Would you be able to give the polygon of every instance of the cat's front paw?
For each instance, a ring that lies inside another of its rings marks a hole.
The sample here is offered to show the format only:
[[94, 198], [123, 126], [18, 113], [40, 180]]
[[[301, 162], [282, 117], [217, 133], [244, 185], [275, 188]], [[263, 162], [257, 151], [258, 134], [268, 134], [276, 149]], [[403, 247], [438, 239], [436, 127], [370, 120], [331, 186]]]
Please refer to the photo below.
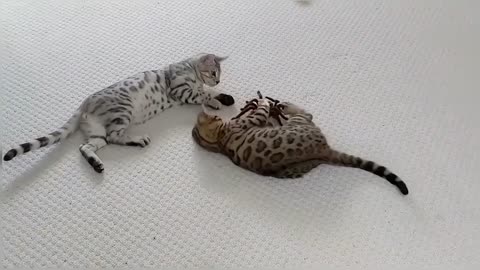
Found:
[[262, 106], [269, 107], [273, 105], [273, 102], [269, 101], [271, 100], [265, 99], [260, 99], [257, 104], [259, 105], [257, 106]]
[[235, 102], [234, 98], [230, 95], [221, 93], [222, 94], [217, 95], [214, 99], [219, 101], [222, 105], [229, 106], [233, 105]]
[[218, 110], [222, 107], [222, 103], [218, 100], [214, 98], [214, 99], [209, 100], [206, 105], [207, 106], [210, 108], [214, 110]]
[[292, 115], [295, 114], [300, 114], [305, 113], [305, 110], [303, 109], [299, 106], [289, 102], [282, 102], [278, 104], [279, 107], [285, 115], [286, 114]]

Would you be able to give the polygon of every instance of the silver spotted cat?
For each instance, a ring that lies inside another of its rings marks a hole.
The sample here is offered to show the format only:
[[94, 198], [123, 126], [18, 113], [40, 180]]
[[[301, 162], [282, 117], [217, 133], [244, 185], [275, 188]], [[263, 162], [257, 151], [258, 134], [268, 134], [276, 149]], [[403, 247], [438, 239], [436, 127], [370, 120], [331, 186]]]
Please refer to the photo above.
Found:
[[144, 123], [159, 113], [175, 105], [188, 104], [204, 104], [214, 109], [219, 109], [224, 105], [229, 106], [235, 103], [233, 97], [211, 90], [204, 90], [204, 85], [215, 86], [220, 82], [221, 70], [220, 64], [225, 58], [220, 57], [213, 54], [200, 54], [170, 65], [162, 69], [142, 72], [114, 84], [89, 96], [80, 106], [69, 120], [59, 129], [45, 136], [20, 145], [8, 151], [3, 158], [7, 162], [19, 155], [60, 142], [79, 129], [86, 135], [87, 141], [79, 147], [81, 153], [95, 171], [101, 173], [104, 169], [103, 163], [95, 152], [109, 144], [115, 144], [144, 147], [149, 144], [151, 140], [147, 135], [137, 136], [129, 136], [124, 133], [129, 126]]

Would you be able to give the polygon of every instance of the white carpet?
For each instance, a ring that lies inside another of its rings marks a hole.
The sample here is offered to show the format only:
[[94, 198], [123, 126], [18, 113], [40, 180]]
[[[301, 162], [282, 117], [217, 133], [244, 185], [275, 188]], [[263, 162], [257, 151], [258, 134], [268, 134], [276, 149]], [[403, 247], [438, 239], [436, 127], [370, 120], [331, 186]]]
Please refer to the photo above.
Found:
[[179, 267], [254, 268], [313, 267], [321, 265], [366, 267], [385, 266], [471, 266], [480, 264], [480, 178], [479, 64], [480, 32], [479, 1], [401, 0], [319, 0], [303, 3], [290, 0], [129, 1], [59, 0], [3, 0], [0, 8], [2, 143], [3, 153], [11, 146], [42, 135], [60, 126], [87, 95], [139, 71], [153, 69], [200, 52], [210, 52], [231, 56], [224, 64], [224, 76], [218, 89], [235, 95], [239, 104], [259, 90], [266, 95], [302, 104], [310, 111], [334, 147], [384, 164], [404, 179], [411, 192], [406, 198], [393, 186], [374, 175], [355, 169], [321, 166], [303, 179], [287, 181], [261, 177], [236, 167], [225, 157], [202, 150], [193, 143], [190, 133], [199, 107], [180, 108], [169, 111], [131, 132], [141, 134], [147, 129], [153, 143], [146, 149], [116, 146], [109, 146], [99, 152], [106, 170], [103, 176], [96, 174], [77, 151], [83, 137], [78, 133], [63, 144], [23, 156], [3, 165], [1, 211], [3, 256], [1, 266], [34, 268], [47, 267]]

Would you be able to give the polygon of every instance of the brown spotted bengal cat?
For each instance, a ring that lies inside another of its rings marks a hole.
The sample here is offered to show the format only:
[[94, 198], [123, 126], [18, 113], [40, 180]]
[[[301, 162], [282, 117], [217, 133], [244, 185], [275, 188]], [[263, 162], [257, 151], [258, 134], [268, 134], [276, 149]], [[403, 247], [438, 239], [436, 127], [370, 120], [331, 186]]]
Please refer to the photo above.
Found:
[[[397, 187], [403, 195], [408, 195], [408, 189], [405, 183], [396, 175], [383, 166], [370, 161], [334, 150], [328, 145], [325, 137], [319, 128], [312, 121], [312, 115], [295, 105], [287, 102], [281, 103], [267, 98], [258, 100], [254, 99], [246, 104], [240, 115], [227, 122], [216, 116], [202, 112], [198, 115], [197, 122], [192, 131], [192, 135], [197, 144], [210, 151], [221, 153], [229, 157], [234, 164], [259, 174], [280, 178], [294, 178], [301, 177], [320, 164], [328, 164], [359, 168], [378, 175]], [[249, 114], [245, 113], [250, 110]]]

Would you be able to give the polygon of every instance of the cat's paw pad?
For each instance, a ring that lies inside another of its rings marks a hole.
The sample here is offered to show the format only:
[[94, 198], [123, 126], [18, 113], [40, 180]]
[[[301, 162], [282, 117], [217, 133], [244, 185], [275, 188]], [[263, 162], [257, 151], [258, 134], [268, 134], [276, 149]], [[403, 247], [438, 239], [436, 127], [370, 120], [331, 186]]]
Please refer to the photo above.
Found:
[[127, 142], [126, 143], [127, 146], [133, 146], [144, 147], [150, 144], [151, 143], [151, 139], [146, 135], [142, 136], [135, 136], [131, 138], [131, 141]]

